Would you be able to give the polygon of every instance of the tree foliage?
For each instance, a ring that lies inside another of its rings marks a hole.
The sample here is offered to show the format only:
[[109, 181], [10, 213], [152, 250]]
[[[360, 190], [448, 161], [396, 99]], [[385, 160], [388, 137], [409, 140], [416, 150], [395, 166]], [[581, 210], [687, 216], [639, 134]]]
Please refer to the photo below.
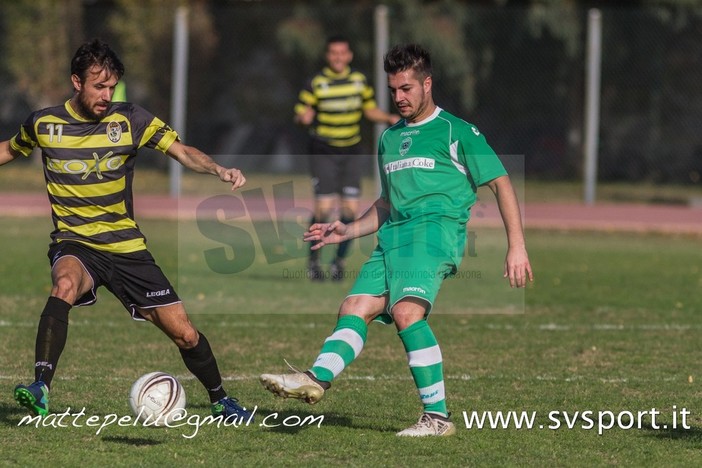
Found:
[[[702, 0], [635, 0], [623, 2], [564, 0], [383, 0], [389, 11], [390, 43], [419, 42], [431, 50], [434, 61], [434, 96], [439, 105], [481, 126], [498, 152], [525, 155], [527, 171], [541, 176], [570, 177], [579, 175], [581, 159], [587, 9], [595, 5], [603, 11], [601, 174], [613, 178], [699, 181], [702, 177], [698, 124], [702, 111], [702, 84], [699, 58], [702, 54]], [[227, 154], [301, 153], [305, 134], [291, 124], [292, 108], [301, 85], [322, 66], [325, 37], [341, 33], [352, 41], [355, 65], [374, 80], [374, 10], [381, 1], [299, 0], [89, 0], [0, 0], [1, 86], [17, 90], [33, 108], [59, 103], [71, 92], [67, 66], [72, 53], [87, 34], [106, 36], [125, 62], [129, 98], [167, 119], [170, 103], [173, 20], [176, 6], [188, 6], [190, 39], [188, 99], [190, 143]], [[4, 105], [0, 117], [5, 125], [8, 105]], [[263, 156], [255, 164], [266, 165]]]
[[212, 17], [208, 7], [208, 2], [201, 1], [143, 0], [115, 0], [116, 7], [108, 17], [107, 26], [117, 40], [126, 70], [124, 80], [128, 83], [130, 99], [150, 106], [155, 113], [164, 114], [169, 107], [171, 80], [172, 50], [174, 14], [179, 5], [187, 8], [190, 39], [190, 66], [195, 69], [207, 65], [207, 61], [211, 59], [217, 39]]
[[81, 40], [82, 9], [81, 0], [67, 0], [60, 2], [53, 0], [18, 0], [11, 2], [3, 2], [1, 5], [5, 22], [4, 56], [7, 67], [14, 78], [18, 90], [25, 94], [32, 107], [37, 108], [58, 104], [71, 94], [70, 76], [70, 59], [77, 43]]

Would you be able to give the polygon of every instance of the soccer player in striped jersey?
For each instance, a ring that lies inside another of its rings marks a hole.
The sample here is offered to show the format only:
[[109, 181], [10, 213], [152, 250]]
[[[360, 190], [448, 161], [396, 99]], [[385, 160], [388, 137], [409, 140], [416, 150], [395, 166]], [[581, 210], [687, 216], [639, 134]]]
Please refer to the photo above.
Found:
[[[363, 73], [350, 67], [353, 55], [348, 39], [342, 36], [333, 36], [327, 39], [325, 58], [327, 66], [312, 78], [308, 84], [299, 94], [299, 100], [295, 107], [295, 122], [309, 127], [310, 139], [310, 167], [315, 199], [313, 218], [311, 223], [328, 221], [340, 196], [340, 215], [343, 222], [350, 222], [355, 218], [359, 202], [361, 176], [363, 172], [363, 159], [358, 157], [361, 150], [361, 121], [362, 117], [374, 122], [392, 124], [399, 120], [399, 116], [386, 113], [377, 106], [374, 97], [374, 92]], [[347, 255], [349, 242], [344, 242], [339, 245], [330, 269], [331, 280], [342, 280], [344, 273], [344, 259]], [[311, 248], [307, 272], [312, 280], [323, 280], [325, 276], [319, 261], [319, 250]]]
[[162, 121], [138, 105], [124, 102], [111, 102], [115, 88], [124, 72], [124, 67], [117, 56], [106, 43], [96, 39], [81, 45], [71, 61], [71, 80], [74, 90], [73, 97], [62, 105], [33, 112], [12, 139], [0, 143], [0, 165], [31, 154], [35, 147], [41, 148], [41, 155], [54, 228], [48, 253], [51, 266], [52, 289], [39, 321], [35, 352], [35, 382], [29, 385], [18, 385], [13, 392], [16, 400], [35, 414], [42, 416], [48, 415], [48, 393], [67, 338], [69, 312], [72, 307], [92, 304], [97, 300], [96, 291], [102, 285], [113, 293], [136, 320], [150, 321], [162, 330], [177, 346], [186, 366], [206, 388], [212, 404], [212, 414], [248, 418], [252, 415], [226, 394], [215, 357], [205, 336], [194, 327], [174, 289], [147, 249], [145, 238], [134, 219], [132, 193], [132, 182], [138, 149], [144, 147], [159, 150], [193, 171], [216, 176], [236, 190], [246, 182], [239, 169], [222, 167], [201, 151], [180, 141], [177, 134]]
[[335, 329], [325, 342], [315, 362], [307, 371], [279, 375], [266, 373], [260, 377], [263, 386], [279, 396], [301, 399], [311, 403], [317, 403], [330, 387], [331, 381], [359, 356], [366, 340], [368, 324], [374, 320], [395, 324], [406, 352], [409, 365], [424, 410], [418, 422], [397, 434], [401, 436], [446, 436], [455, 433], [455, 426], [449, 419], [445, 391], [441, 350], [427, 319], [443, 280], [455, 274], [464, 253], [470, 208], [475, 203], [477, 187], [487, 185], [494, 192], [507, 233], [508, 247], [503, 272], [511, 287], [524, 287], [533, 277], [525, 245], [518, 200], [503, 165], [477, 128], [440, 108], [433, 102], [431, 58], [428, 52], [419, 45], [394, 46], [385, 56], [384, 67], [394, 102], [403, 120], [386, 130], [380, 138], [378, 159], [382, 188], [381, 195], [361, 217], [348, 224], [339, 221], [313, 224], [304, 235], [304, 240], [316, 242], [314, 249], [377, 232], [378, 245], [360, 272], [349, 294], [341, 305]]

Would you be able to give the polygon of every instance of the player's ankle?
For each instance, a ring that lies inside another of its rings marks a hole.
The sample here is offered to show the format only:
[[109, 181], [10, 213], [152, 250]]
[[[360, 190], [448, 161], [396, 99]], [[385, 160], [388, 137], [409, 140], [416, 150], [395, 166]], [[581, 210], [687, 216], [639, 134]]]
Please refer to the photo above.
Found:
[[310, 370], [304, 372], [304, 374], [311, 378], [314, 382], [321, 386], [324, 390], [328, 390], [331, 386], [331, 383], [329, 382], [318, 379]]

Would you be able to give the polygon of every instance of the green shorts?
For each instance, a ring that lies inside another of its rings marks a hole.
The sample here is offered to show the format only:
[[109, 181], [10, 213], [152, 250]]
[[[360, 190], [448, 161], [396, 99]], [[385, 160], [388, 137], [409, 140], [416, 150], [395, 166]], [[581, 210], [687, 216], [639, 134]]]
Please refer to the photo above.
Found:
[[451, 256], [428, 244], [422, 242], [403, 246], [387, 251], [377, 247], [362, 267], [348, 296], [363, 295], [382, 296], [387, 295], [389, 300], [387, 310], [375, 319], [387, 324], [392, 323], [391, 309], [401, 299], [408, 297], [414, 297], [422, 299], [428, 303], [426, 315], [430, 312], [443, 280], [455, 274], [457, 267]]

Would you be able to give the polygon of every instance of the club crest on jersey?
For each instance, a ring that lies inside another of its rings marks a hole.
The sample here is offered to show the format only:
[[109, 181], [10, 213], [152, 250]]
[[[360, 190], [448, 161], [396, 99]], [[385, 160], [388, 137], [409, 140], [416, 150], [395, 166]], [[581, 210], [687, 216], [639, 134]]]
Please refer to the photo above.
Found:
[[114, 143], [118, 143], [120, 141], [122, 134], [122, 128], [119, 122], [112, 121], [107, 124], [106, 131], [109, 140]]
[[407, 137], [401, 141], [399, 152], [401, 156], [405, 156], [409, 150], [412, 144], [412, 139], [411, 137]]

